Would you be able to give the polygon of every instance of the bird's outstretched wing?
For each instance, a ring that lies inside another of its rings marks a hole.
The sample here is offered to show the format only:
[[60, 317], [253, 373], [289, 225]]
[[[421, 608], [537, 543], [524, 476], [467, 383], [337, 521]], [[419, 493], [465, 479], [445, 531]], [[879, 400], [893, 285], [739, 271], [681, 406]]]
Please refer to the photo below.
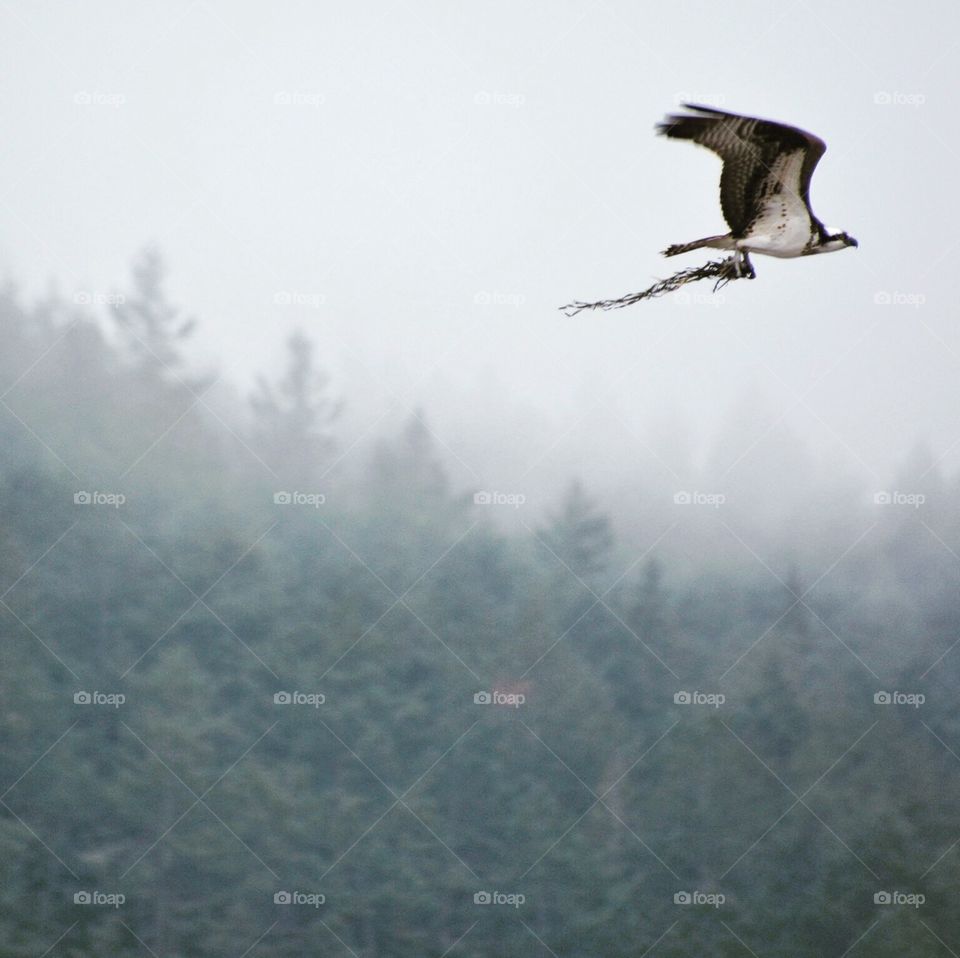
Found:
[[744, 235], [757, 211], [754, 207], [756, 197], [766, 192], [789, 192], [802, 201], [813, 222], [818, 223], [810, 208], [809, 185], [814, 169], [827, 146], [817, 137], [798, 128], [775, 122], [729, 113], [704, 106], [683, 104], [693, 114], [673, 114], [657, 126], [658, 132], [669, 137], [691, 140], [717, 153], [723, 160], [720, 189], [723, 214], [734, 236]]

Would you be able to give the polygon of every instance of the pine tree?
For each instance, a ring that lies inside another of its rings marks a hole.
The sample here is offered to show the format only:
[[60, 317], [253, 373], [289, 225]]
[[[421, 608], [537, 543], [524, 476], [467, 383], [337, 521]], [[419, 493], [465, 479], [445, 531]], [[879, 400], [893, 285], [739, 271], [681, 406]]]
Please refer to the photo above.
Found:
[[579, 578], [588, 581], [600, 575], [608, 566], [613, 544], [613, 536], [608, 517], [600, 512], [579, 481], [574, 481], [568, 489], [558, 513], [552, 517], [552, 522], [543, 532], [542, 538], [551, 551]]
[[124, 337], [126, 348], [142, 371], [163, 379], [165, 374], [177, 375], [183, 364], [181, 346], [195, 329], [195, 320], [183, 317], [179, 309], [170, 303], [164, 288], [166, 268], [159, 250], [154, 246], [147, 246], [133, 264], [133, 291], [113, 312]]
[[445, 497], [448, 490], [448, 481], [444, 470], [437, 457], [432, 435], [425, 422], [423, 411], [419, 408], [410, 416], [398, 441], [392, 444], [382, 443], [378, 446], [374, 457], [373, 470], [375, 480], [391, 487], [394, 492], [434, 501]]
[[341, 411], [341, 405], [329, 397], [329, 376], [315, 363], [313, 343], [298, 329], [287, 339], [288, 362], [285, 374], [275, 385], [260, 378], [257, 393], [250, 399], [255, 419], [254, 430], [257, 444], [264, 452], [271, 467], [281, 469], [293, 482], [304, 483], [318, 479], [335, 446], [330, 429]]

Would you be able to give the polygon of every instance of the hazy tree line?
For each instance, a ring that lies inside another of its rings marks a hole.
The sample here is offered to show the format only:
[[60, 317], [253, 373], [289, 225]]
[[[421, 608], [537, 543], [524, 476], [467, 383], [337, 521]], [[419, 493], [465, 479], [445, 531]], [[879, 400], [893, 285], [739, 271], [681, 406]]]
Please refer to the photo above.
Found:
[[[241, 415], [227, 415], [189, 362], [190, 317], [167, 300], [159, 256], [140, 257], [127, 292], [101, 311], [54, 295], [30, 305], [11, 287], [0, 298], [0, 648], [0, 955], [326, 955], [389, 956], [529, 954], [655, 956], [940, 955], [959, 950], [960, 724], [955, 698], [960, 667], [960, 488], [920, 455], [906, 456], [900, 490], [926, 490], [924, 502], [853, 506], [850, 491], [821, 477], [790, 520], [754, 539], [723, 510], [647, 499], [641, 476], [622, 520], [574, 480], [548, 515], [507, 530], [450, 479], [426, 415], [413, 410], [402, 429], [356, 451], [340, 428], [342, 404], [305, 336], [292, 338], [286, 372], [258, 384]], [[740, 508], [762, 515], [764, 490]]]

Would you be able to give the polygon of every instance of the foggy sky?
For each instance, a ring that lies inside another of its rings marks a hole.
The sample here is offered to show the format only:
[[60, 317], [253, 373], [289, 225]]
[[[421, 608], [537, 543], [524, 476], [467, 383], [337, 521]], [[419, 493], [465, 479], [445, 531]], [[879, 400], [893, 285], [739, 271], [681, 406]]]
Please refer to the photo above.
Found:
[[[545, 3], [231, 3], [11, 3], [0, 6], [1, 116], [7, 134], [0, 158], [0, 270], [37, 296], [53, 281], [66, 297], [123, 288], [133, 255], [151, 240], [169, 260], [171, 295], [199, 317], [196, 360], [244, 390], [257, 373], [279, 370], [286, 333], [300, 325], [315, 339], [359, 434], [419, 403], [464, 481], [516, 485], [560, 463], [597, 472], [634, 459], [681, 474], [688, 459], [704, 458], [739, 415], [758, 449], [785, 429], [873, 489], [920, 438], [948, 468], [960, 463], [960, 343], [954, 263], [960, 252], [956, 199], [948, 187], [960, 163], [956, 122], [958, 13], [952, 5], [876, 3], [555, 2]], [[811, 187], [813, 208], [823, 222], [857, 236], [861, 248], [793, 262], [754, 257], [758, 277], [709, 296], [709, 285], [617, 313], [563, 318], [559, 304], [635, 292], [674, 269], [657, 251], [725, 229], [718, 202], [719, 160], [705, 150], [655, 137], [652, 125], [684, 99], [803, 125], [829, 144]]]

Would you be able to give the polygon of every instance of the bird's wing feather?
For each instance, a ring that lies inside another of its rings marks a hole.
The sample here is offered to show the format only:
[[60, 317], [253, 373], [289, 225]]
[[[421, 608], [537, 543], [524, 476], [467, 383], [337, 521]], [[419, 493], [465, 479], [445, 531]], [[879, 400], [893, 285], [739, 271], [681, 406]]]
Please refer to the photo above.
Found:
[[[822, 140], [798, 128], [770, 121], [730, 113], [692, 104], [683, 105], [695, 113], [669, 115], [658, 127], [658, 132], [672, 138], [689, 139], [717, 153], [723, 160], [720, 189], [723, 214], [734, 236], [743, 235], [755, 215], [754, 198], [765, 190], [766, 181], [779, 179], [778, 170], [790, 170], [789, 182], [781, 179], [778, 188], [793, 192], [805, 205], [812, 219], [816, 222], [809, 204], [809, 185], [814, 169], [826, 148]], [[778, 164], [776, 159], [785, 153], [792, 153], [803, 150], [803, 163]]]

